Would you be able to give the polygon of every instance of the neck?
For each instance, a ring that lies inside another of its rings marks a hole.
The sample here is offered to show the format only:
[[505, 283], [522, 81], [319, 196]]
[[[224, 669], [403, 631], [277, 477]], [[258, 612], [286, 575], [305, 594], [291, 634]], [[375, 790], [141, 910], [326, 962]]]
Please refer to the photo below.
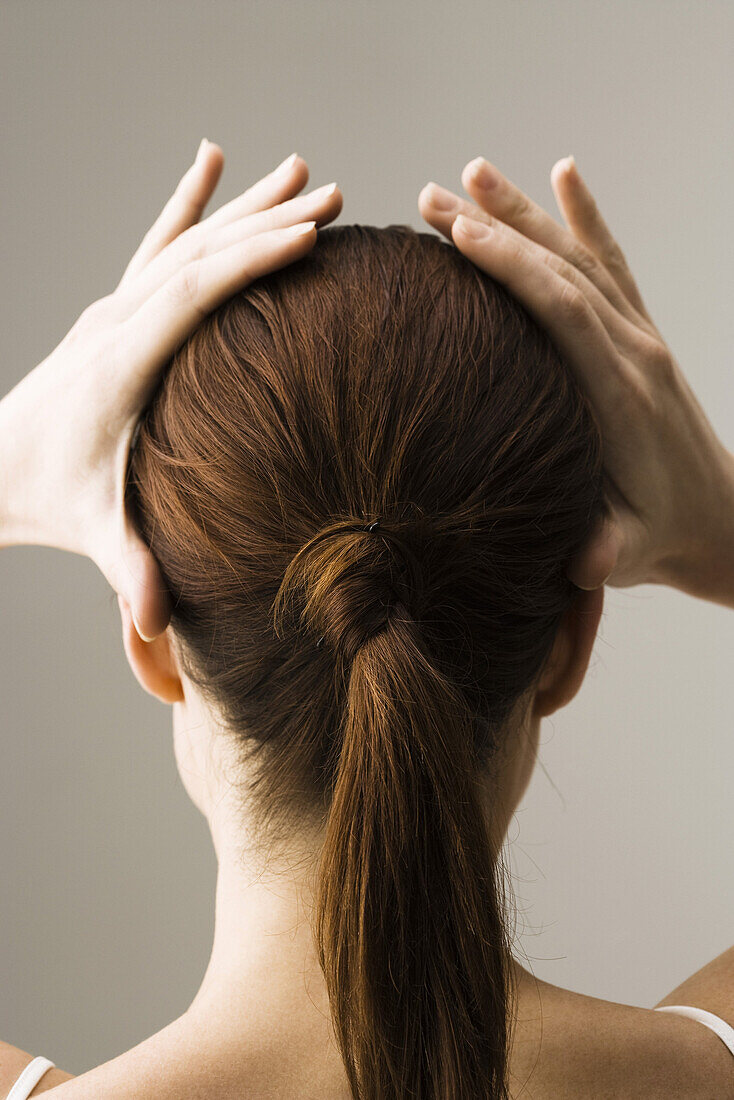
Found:
[[313, 906], [313, 868], [320, 848], [316, 843], [306, 856], [265, 870], [255, 858], [250, 859], [232, 844], [214, 836], [218, 859], [214, 938], [210, 960], [200, 988], [188, 1012], [195, 1018], [203, 1014], [223, 1017], [239, 1035], [259, 1020], [293, 1020], [316, 1007], [328, 1017], [328, 997], [312, 934]]
[[[206, 1018], [241, 1036], [276, 1020], [280, 1031], [288, 1020], [304, 1034], [303, 1021], [317, 1013], [320, 1027], [331, 1018], [325, 981], [312, 934], [316, 878], [323, 834], [301, 827], [298, 845], [265, 867], [252, 840], [255, 830], [231, 792], [220, 789], [210, 803], [217, 811], [207, 814], [218, 861], [214, 938], [210, 960], [200, 988], [185, 1016], [199, 1024]], [[495, 803], [501, 794], [508, 794], [508, 807], [495, 818], [503, 837], [518, 798], [530, 775], [538, 733], [536, 727], [523, 752], [514, 753], [500, 782], [494, 785]]]

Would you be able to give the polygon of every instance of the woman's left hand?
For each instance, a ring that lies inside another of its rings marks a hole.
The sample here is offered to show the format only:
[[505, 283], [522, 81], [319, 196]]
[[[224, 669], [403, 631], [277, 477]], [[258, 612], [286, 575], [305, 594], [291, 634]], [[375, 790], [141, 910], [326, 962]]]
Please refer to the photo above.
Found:
[[331, 222], [341, 210], [342, 196], [334, 184], [300, 196], [309, 176], [305, 162], [296, 155], [199, 224], [199, 219], [221, 175], [223, 155], [219, 146], [203, 141], [197, 157], [134, 255], [115, 291], [88, 306], [59, 345], [0, 401], [0, 546], [27, 544], [53, 546], [89, 556], [131, 609], [139, 634], [150, 641], [168, 626], [171, 602], [154, 556], [136, 533], [124, 510], [124, 485], [131, 439], [140, 415], [172, 355], [209, 312], [252, 281], [305, 255], [316, 241], [316, 226]]

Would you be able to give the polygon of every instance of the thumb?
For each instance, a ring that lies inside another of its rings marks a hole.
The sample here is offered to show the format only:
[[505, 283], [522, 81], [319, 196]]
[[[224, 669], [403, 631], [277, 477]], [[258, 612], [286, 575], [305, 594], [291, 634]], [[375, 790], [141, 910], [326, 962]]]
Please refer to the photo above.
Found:
[[601, 587], [609, 580], [617, 565], [622, 547], [622, 532], [614, 512], [602, 517], [582, 547], [572, 559], [567, 568], [566, 575], [578, 588], [592, 590]]
[[122, 594], [129, 604], [136, 630], [143, 640], [151, 641], [165, 630], [170, 620], [171, 600], [160, 568], [152, 552], [137, 534], [127, 527], [123, 553], [123, 576], [128, 577]]
[[170, 620], [171, 598], [158, 563], [148, 546], [142, 540], [126, 515], [117, 524], [117, 536], [104, 538], [101, 546], [96, 553], [90, 555], [115, 591], [128, 605], [138, 634], [145, 641], [151, 641], [165, 630]]

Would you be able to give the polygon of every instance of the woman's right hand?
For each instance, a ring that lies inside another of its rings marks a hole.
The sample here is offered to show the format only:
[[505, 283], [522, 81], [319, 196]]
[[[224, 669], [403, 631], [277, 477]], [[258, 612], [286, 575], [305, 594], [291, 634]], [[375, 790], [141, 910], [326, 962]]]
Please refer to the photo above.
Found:
[[568, 568], [568, 576], [579, 588], [594, 589], [605, 583], [621, 587], [642, 583], [665, 583], [699, 597], [734, 606], [734, 456], [722, 444], [647, 311], [620, 248], [606, 226], [571, 157], [555, 163], [550, 180], [568, 228], [564, 228], [481, 157], [465, 166], [461, 183], [475, 202], [469, 202], [429, 182], [419, 194], [419, 209], [426, 220], [451, 240], [468, 258], [507, 288], [551, 336], [588, 398], [602, 435], [608, 512]]

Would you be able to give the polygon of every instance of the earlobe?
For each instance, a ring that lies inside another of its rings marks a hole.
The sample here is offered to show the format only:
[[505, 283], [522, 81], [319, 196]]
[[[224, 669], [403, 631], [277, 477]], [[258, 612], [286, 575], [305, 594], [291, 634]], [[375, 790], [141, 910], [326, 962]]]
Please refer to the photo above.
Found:
[[560, 623], [554, 644], [541, 676], [533, 703], [534, 713], [540, 717], [548, 716], [571, 701], [580, 688], [587, 670], [599, 624], [604, 602], [604, 585], [592, 590], [580, 590]]
[[118, 593], [118, 602], [121, 612], [123, 644], [127, 658], [134, 675], [143, 689], [165, 703], [172, 703], [184, 701], [183, 687], [167, 630], [150, 642], [144, 641], [139, 635], [134, 623], [130, 608], [126, 601]]

